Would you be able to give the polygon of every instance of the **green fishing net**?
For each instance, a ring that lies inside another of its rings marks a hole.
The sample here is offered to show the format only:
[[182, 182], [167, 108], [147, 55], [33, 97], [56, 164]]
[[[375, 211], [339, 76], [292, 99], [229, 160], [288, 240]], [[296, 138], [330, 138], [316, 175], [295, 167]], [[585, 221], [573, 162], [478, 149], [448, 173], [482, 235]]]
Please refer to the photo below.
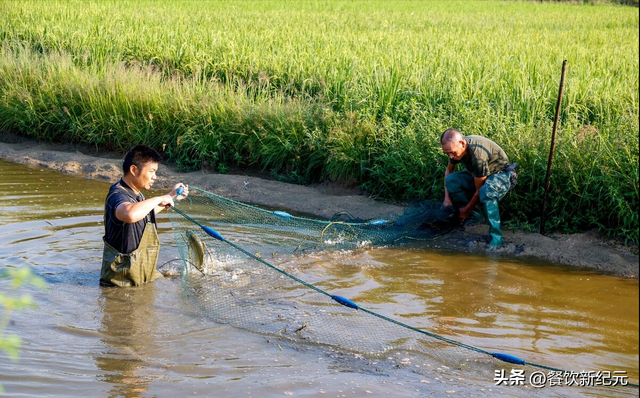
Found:
[[[392, 368], [405, 367], [416, 373], [445, 378], [454, 384], [470, 377], [492, 388], [496, 370], [506, 369], [507, 375], [513, 368], [530, 368], [529, 364], [504, 362], [504, 354], [496, 354], [431, 333], [438, 325], [425, 324], [419, 329], [393, 318], [393, 314], [383, 314], [384, 303], [363, 308], [349, 300], [329, 293], [333, 288], [316, 273], [310, 272], [308, 258], [338, 258], [367, 247], [393, 245], [419, 240], [435, 239], [457, 227], [458, 214], [454, 208], [428, 201], [413, 202], [400, 214], [388, 214], [366, 221], [346, 212], [337, 213], [330, 221], [296, 216], [282, 211], [270, 211], [235, 201], [191, 186], [190, 194], [169, 212], [177, 245], [184, 263], [182, 295], [187, 306], [207, 318], [294, 344], [320, 347], [342, 357], [346, 355], [366, 368], [383, 363]], [[538, 390], [524, 385], [516, 396], [536, 395]], [[486, 389], [475, 394], [493, 396], [492, 390]], [[548, 372], [560, 370], [544, 367]]]

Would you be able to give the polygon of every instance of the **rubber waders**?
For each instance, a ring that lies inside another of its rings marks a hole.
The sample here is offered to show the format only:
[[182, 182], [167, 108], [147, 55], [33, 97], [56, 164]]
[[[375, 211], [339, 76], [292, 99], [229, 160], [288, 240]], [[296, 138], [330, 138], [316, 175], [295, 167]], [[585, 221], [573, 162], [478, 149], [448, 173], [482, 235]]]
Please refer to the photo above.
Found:
[[154, 223], [149, 222], [146, 225], [138, 248], [131, 253], [127, 254], [122, 254], [104, 241], [103, 259], [100, 282], [104, 286], [116, 285], [121, 287], [130, 286], [137, 286], [154, 280], [163, 276], [156, 268], [160, 245], [156, 227]]
[[487, 223], [487, 221], [486, 212], [483, 204], [479, 204], [470, 214], [465, 223], [465, 225], [475, 225]]
[[487, 249], [494, 249], [502, 245], [503, 241], [500, 226], [500, 215], [497, 201], [493, 200], [492, 201], [486, 202], [485, 205], [486, 212], [489, 225], [489, 233], [491, 240], [487, 246]]

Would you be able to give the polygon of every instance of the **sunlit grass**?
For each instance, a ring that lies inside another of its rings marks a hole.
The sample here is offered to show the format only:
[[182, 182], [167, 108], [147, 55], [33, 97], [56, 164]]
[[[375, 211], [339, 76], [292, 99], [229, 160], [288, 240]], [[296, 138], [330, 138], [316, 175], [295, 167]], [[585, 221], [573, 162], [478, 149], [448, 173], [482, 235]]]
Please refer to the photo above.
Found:
[[366, 1], [253, 2], [211, 1], [143, 1], [0, 2], [2, 55], [0, 62], [0, 127], [43, 139], [82, 142], [121, 152], [141, 140], [161, 150], [182, 168], [206, 166], [222, 171], [231, 166], [258, 168], [308, 181], [330, 179], [358, 183], [376, 196], [407, 200], [417, 196], [437, 199], [442, 193], [442, 179], [446, 158], [439, 151], [438, 136], [447, 127], [455, 127], [467, 134], [483, 134], [502, 145], [513, 161], [520, 162], [520, 186], [501, 203], [504, 218], [534, 225], [538, 219], [562, 60], [569, 60], [547, 226], [565, 232], [595, 228], [632, 242], [638, 243], [638, 8], [607, 5], [582, 6], [551, 3], [475, 1], [370, 2]]

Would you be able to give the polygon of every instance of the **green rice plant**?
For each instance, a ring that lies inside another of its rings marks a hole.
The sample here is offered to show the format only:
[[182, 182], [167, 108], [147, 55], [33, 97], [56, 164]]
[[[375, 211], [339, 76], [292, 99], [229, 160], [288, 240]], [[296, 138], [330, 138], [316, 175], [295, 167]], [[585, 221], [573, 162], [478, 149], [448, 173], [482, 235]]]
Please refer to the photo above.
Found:
[[[581, 5], [530, 2], [476, 1], [339, 1], [261, 2], [149, 0], [101, 2], [78, 0], [71, 2], [0, 2], [3, 23], [0, 27], [0, 128], [45, 140], [89, 143], [108, 150], [122, 151], [141, 141], [162, 150], [168, 159], [184, 169], [207, 167], [225, 172], [230, 166], [263, 170], [304, 183], [326, 179], [359, 184], [377, 197], [406, 201], [420, 195], [434, 200], [442, 196], [442, 178], [446, 161], [438, 145], [439, 134], [448, 127], [489, 137], [503, 146], [512, 161], [520, 162], [519, 187], [501, 203], [504, 220], [531, 226], [538, 220], [562, 59], [569, 61], [547, 220], [549, 227], [569, 233], [592, 228], [638, 244], [638, 49], [638, 9], [605, 4]], [[595, 142], [583, 140], [584, 130], [597, 130]]]

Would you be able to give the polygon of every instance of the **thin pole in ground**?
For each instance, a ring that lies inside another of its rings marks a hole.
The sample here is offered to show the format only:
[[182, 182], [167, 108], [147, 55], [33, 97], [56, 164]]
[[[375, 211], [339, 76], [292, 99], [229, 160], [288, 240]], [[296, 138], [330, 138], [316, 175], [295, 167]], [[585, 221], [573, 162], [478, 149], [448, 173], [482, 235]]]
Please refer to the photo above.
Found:
[[545, 181], [545, 185], [540, 221], [540, 234], [545, 234], [545, 219], [548, 195], [548, 193], [550, 186], [550, 180], [553, 158], [555, 146], [555, 142], [560, 112], [564, 85], [567, 60], [564, 60], [562, 66], [562, 70], [557, 102], [551, 139], [549, 156]]

